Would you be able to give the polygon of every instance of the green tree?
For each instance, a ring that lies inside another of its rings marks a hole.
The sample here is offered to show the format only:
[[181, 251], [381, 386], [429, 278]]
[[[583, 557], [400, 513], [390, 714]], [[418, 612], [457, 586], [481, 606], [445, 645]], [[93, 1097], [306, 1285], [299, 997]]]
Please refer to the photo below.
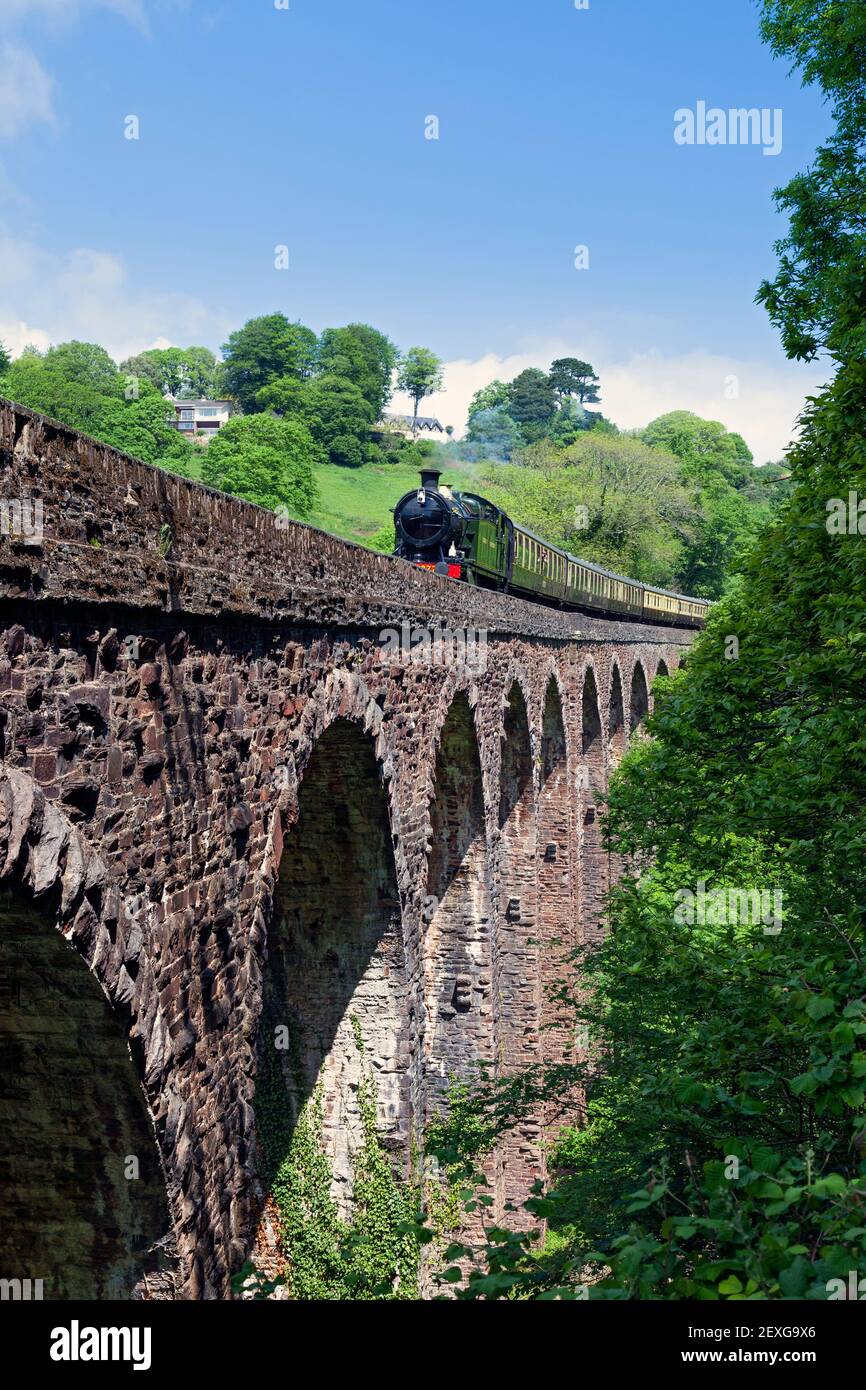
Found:
[[218, 392], [219, 365], [214, 354], [208, 348], [200, 347], [151, 349], [121, 362], [120, 371], [128, 377], [142, 377], [152, 382], [162, 394], [176, 397], [213, 398]]
[[677, 588], [686, 594], [715, 599], [722, 595], [731, 576], [737, 573], [748, 547], [752, 544], [768, 514], [766, 506], [756, 505], [720, 477], [710, 480], [701, 487], [695, 499], [697, 516], [690, 535], [684, 541], [677, 579]]
[[269, 384], [257, 393], [256, 402], [259, 409], [268, 409], [284, 416], [296, 416], [306, 424], [314, 439], [326, 452], [331, 462], [347, 466], [359, 466], [366, 461], [371, 444], [369, 433], [373, 420], [373, 409], [358, 387], [347, 378], [326, 373], [306, 382], [293, 377], [284, 377]]
[[476, 414], [502, 406], [507, 406], [509, 399], [509, 389], [507, 384], [497, 379], [475, 393], [470, 404], [468, 413], [470, 428], [472, 417]]
[[[579, 952], [559, 994], [565, 1024], [586, 1030], [608, 1062], [524, 1078], [522, 1096], [496, 1085], [465, 1100], [452, 1119], [464, 1134], [496, 1135], [579, 1080], [585, 1088], [585, 1124], [563, 1136], [551, 1160], [555, 1189], [528, 1208], [546, 1221], [552, 1236], [541, 1256], [498, 1233], [464, 1296], [571, 1296], [588, 1281], [590, 1299], [827, 1299], [831, 1284], [866, 1261], [866, 1094], [864, 960], [866, 949], [866, 743], [863, 736], [866, 556], [860, 534], [827, 534], [827, 500], [866, 494], [866, 364], [851, 362], [807, 411], [801, 440], [788, 458], [796, 484], [791, 499], [761, 535], [734, 590], [714, 608], [682, 671], [657, 687], [649, 740], [635, 744], [611, 787], [607, 819], [611, 849], [642, 869], [613, 896], [606, 940]], [[743, 914], [743, 897], [764, 892], [765, 902]], [[464, 1153], [453, 1126], [446, 1141]]]
[[180, 436], [173, 423], [173, 414], [161, 394], [150, 382], [142, 381], [139, 387], [139, 396], [127, 400], [108, 397], [93, 424], [92, 431], [95, 437], [112, 446], [147, 462], [164, 466], [181, 473], [188, 473], [192, 455], [189, 441]]
[[519, 464], [490, 467], [481, 473], [479, 488], [513, 517], [553, 542], [585, 558], [640, 579], [672, 587], [678, 584], [685, 546], [696, 536], [701, 518], [690, 487], [682, 480], [679, 461], [632, 438], [583, 431], [573, 445], [563, 451], [545, 437], [521, 452]]
[[211, 350], [203, 346], [191, 346], [183, 350], [186, 364], [186, 389], [192, 398], [218, 398], [222, 390], [222, 367]]
[[306, 395], [309, 383], [295, 376], [284, 376], [272, 381], [257, 392], [255, 398], [256, 406], [259, 411], [270, 411], [283, 416], [304, 414]]
[[373, 422], [373, 408], [357, 386], [346, 378], [324, 374], [306, 385], [302, 407], [302, 414], [313, 437], [328, 453], [332, 462], [356, 467], [365, 461], [370, 426]]
[[589, 412], [571, 399], [565, 398], [557, 411], [547, 431], [547, 436], [558, 445], [564, 448], [576, 442], [580, 434], [592, 427], [592, 420]]
[[678, 583], [683, 592], [703, 597], [718, 598], [724, 591], [727, 578], [738, 570], [738, 560], [769, 516], [770, 502], [766, 481], [753, 466], [751, 453], [742, 437], [716, 421], [705, 420], [688, 411], [674, 411], [657, 418], [638, 435], [644, 442], [681, 459], [683, 479], [696, 486], [695, 498], [697, 522], [684, 546]]
[[414, 409], [413, 422], [413, 437], [417, 436], [417, 424], [419, 405], [422, 400], [440, 390], [443, 382], [443, 370], [441, 360], [430, 350], [420, 347], [413, 347], [407, 351], [399, 363], [398, 388], [408, 394], [412, 400]]
[[126, 378], [105, 368], [112, 360], [94, 344], [68, 343], [42, 354], [32, 351], [23, 353], [9, 368], [3, 379], [3, 389], [12, 399], [48, 415], [122, 451], [180, 473], [188, 473], [193, 447], [177, 433], [159, 389], [144, 377], [140, 378], [137, 396], [126, 393]]
[[347, 379], [357, 386], [373, 411], [373, 420], [379, 420], [392, 395], [392, 378], [398, 359], [398, 349], [386, 336], [368, 325], [354, 323], [342, 328], [325, 329], [319, 341], [319, 364], [323, 373]]
[[547, 374], [539, 369], [529, 368], [518, 375], [509, 385], [509, 414], [521, 428], [528, 442], [533, 442], [545, 434], [556, 412], [556, 400], [554, 388]]
[[863, 255], [864, 187], [866, 180], [866, 105], [863, 76], [866, 65], [866, 6], [829, 0], [762, 0], [762, 34], [775, 54], [792, 60], [801, 69], [805, 84], [818, 84], [829, 102], [835, 125], [831, 138], [819, 148], [807, 172], [799, 174], [775, 194], [777, 206], [790, 217], [787, 236], [776, 244], [780, 264], [775, 279], [762, 283], [757, 298], [766, 307], [790, 357], [811, 360], [823, 349], [842, 361], [866, 356], [866, 278]]
[[245, 412], [253, 413], [260, 408], [255, 397], [262, 388], [285, 376], [304, 379], [311, 375], [316, 361], [316, 338], [313, 332], [300, 323], [291, 323], [282, 312], [251, 319], [240, 329], [231, 334], [223, 348], [224, 358], [221, 371], [223, 388], [228, 395], [237, 401]]
[[121, 362], [119, 370], [126, 378], [138, 381], [146, 380], [163, 394], [173, 394], [174, 375], [173, 371], [164, 370], [157, 358], [163, 350], [149, 350], [140, 354], [128, 358]]
[[0, 340], [0, 375], [11, 365], [11, 357], [3, 342]]
[[4, 374], [3, 387], [5, 394], [14, 401], [92, 435], [96, 432], [98, 423], [108, 401], [121, 399], [120, 388], [110, 396], [102, 393], [97, 387], [85, 381], [70, 379], [61, 371], [56, 357], [50, 364], [46, 356], [32, 351], [22, 353], [9, 367]]
[[[863, 736], [866, 554], [856, 521], [837, 535], [827, 524], [828, 511], [866, 493], [866, 364], [850, 331], [850, 304], [824, 299], [820, 312], [841, 364], [833, 383], [808, 404], [799, 441], [787, 458], [793, 489], [750, 551], [739, 583], [713, 610], [682, 671], [657, 689], [650, 740], [639, 742], [624, 762], [611, 791], [608, 826], [611, 847], [643, 868], [613, 899], [608, 940], [581, 957], [580, 997], [567, 985], [576, 1016], [611, 1064], [587, 1076], [587, 1125], [562, 1147], [568, 1166], [556, 1193], [535, 1207], [557, 1233], [551, 1260], [533, 1261], [520, 1240], [503, 1275], [501, 1232], [485, 1263], [495, 1273], [467, 1295], [519, 1297], [561, 1286], [572, 1298], [589, 1262], [598, 1270], [589, 1297], [672, 1299], [826, 1299], [866, 1263], [866, 998], [863, 991], [866, 942], [866, 743]], [[833, 100], [841, 137], [854, 110], [866, 110], [860, 6], [764, 0], [765, 25], [779, 51], [795, 55]], [[800, 330], [836, 283], [837, 244], [818, 236], [798, 265], [799, 305], [791, 301], [789, 355], [801, 356]], [[768, 918], [748, 921], [731, 912], [727, 892], [762, 888], [781, 895]], [[846, 232], [843, 261], [866, 263], [866, 225]], [[722, 909], [695, 916], [695, 889], [726, 892]], [[866, 170], [858, 165], [860, 207], [866, 198]]]
[[294, 516], [304, 518], [310, 513], [318, 497], [312, 466], [321, 461], [321, 453], [305, 425], [295, 419], [281, 419], [269, 414], [232, 417], [207, 447], [201, 475], [206, 483], [270, 509], [285, 507]]
[[122, 395], [122, 386], [116, 365], [105, 349], [97, 344], [72, 340], [47, 349], [43, 359], [47, 370], [61, 376], [66, 380], [96, 390], [105, 396]]
[[580, 404], [598, 402], [600, 398], [598, 389], [599, 379], [591, 364], [581, 359], [569, 357], [555, 360], [551, 365], [549, 376], [554, 389], [561, 400], [576, 396]]
[[754, 479], [753, 456], [740, 434], [729, 432], [721, 422], [706, 420], [688, 411], [680, 410], [660, 416], [639, 432], [639, 436], [645, 443], [674, 454], [683, 461], [685, 475], [702, 482], [720, 475], [734, 487], [741, 488], [746, 486]]

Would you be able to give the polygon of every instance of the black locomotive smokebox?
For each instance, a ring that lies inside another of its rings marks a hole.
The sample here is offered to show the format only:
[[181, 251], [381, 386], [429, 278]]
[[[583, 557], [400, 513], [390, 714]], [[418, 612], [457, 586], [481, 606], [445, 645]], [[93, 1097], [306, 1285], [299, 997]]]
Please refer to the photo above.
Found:
[[405, 537], [411, 546], [427, 550], [440, 545], [450, 537], [452, 526], [452, 518], [449, 504], [437, 491], [428, 489], [406, 494], [397, 505], [394, 513], [395, 523], [398, 533]]

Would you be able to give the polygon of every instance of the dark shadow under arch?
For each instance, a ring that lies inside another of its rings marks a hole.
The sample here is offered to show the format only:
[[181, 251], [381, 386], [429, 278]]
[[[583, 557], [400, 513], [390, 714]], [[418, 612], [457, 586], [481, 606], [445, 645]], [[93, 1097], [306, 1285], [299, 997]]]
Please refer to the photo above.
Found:
[[22, 892], [5, 890], [0, 895], [0, 1182], [2, 1193], [0, 1228], [0, 1278], [44, 1280], [44, 1299], [98, 1300], [173, 1296], [163, 1254], [171, 1226], [160, 1155], [123, 1024], [77, 950], [56, 929], [53, 913]]
[[646, 677], [642, 665], [638, 661], [634, 668], [631, 682], [629, 720], [631, 735], [637, 730], [647, 717], [649, 710], [649, 695]]
[[259, 1035], [256, 1116], [270, 1179], [287, 1153], [301, 1108], [315, 1092], [321, 1093], [323, 1146], [333, 1175], [332, 1195], [345, 1215], [351, 1209], [353, 1161], [364, 1134], [357, 1086], [371, 1065], [377, 1084], [377, 1125], [380, 1141], [391, 1151], [396, 1171], [407, 1171], [411, 1123], [407, 991], [404, 945], [387, 799], [371, 740], [347, 719], [331, 724], [314, 747], [299, 788], [297, 820], [286, 837], [274, 895]]
[[494, 957], [495, 1005], [499, 1043], [498, 1050], [514, 1067], [537, 1059], [539, 1018], [538, 955], [535, 934], [537, 911], [536, 853], [537, 826], [534, 799], [531, 737], [526, 703], [518, 681], [511, 685], [503, 721], [498, 814], [499, 840], [499, 917]]
[[571, 1020], [561, 1017], [561, 1008], [552, 1001], [551, 994], [568, 969], [567, 960], [575, 945], [575, 908], [572, 865], [572, 818], [569, 795], [565, 725], [559, 689], [555, 679], [551, 678], [547, 686], [542, 723], [541, 776], [538, 811], [538, 906], [540, 953], [539, 971], [541, 994], [542, 1056], [555, 1060], [564, 1060], [571, 1052]]
[[623, 693], [619, 667], [615, 665], [612, 672], [609, 708], [608, 733], [608, 753], [609, 768], [612, 773], [621, 760], [627, 748]]
[[582, 941], [587, 942], [597, 938], [603, 929], [604, 905], [609, 886], [609, 866], [601, 831], [600, 815], [601, 809], [600, 800], [605, 790], [605, 758], [598, 692], [593, 671], [588, 668], [585, 675], [582, 698], [581, 748], [582, 752], [580, 800], [580, 921]]
[[[502, 730], [498, 823], [499, 831], [498, 877], [499, 883], [499, 907], [494, 955], [494, 1013], [498, 1071], [503, 1075], [539, 1060], [541, 1001], [537, 931], [537, 826], [530, 727], [526, 702], [519, 681], [513, 681], [508, 695]], [[521, 1204], [541, 1171], [538, 1122], [529, 1118], [507, 1134], [497, 1156], [497, 1193], [502, 1200]]]
[[492, 921], [482, 772], [472, 710], [465, 694], [456, 695], [444, 723], [438, 746], [430, 811], [430, 839], [425, 907], [425, 1030], [423, 1056], [425, 1101], [428, 1115], [447, 1089], [449, 1073], [467, 1079], [476, 1074], [475, 1063], [493, 1061], [492, 1012]]

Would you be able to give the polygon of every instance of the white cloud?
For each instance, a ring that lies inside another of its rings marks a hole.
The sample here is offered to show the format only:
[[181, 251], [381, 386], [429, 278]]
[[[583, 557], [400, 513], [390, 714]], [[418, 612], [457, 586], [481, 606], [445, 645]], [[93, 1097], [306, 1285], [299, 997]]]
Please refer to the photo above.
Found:
[[42, 330], [29, 325], [23, 320], [6, 319], [0, 316], [0, 340], [12, 356], [18, 356], [24, 348], [31, 345], [43, 350], [49, 346], [51, 342], [49, 335]]
[[124, 261], [109, 252], [84, 248], [58, 254], [32, 242], [14, 238], [0, 230], [0, 338], [16, 354], [29, 342], [41, 347], [73, 338], [102, 343], [117, 362], [150, 346], [184, 345], [222, 341], [231, 325], [226, 316], [216, 314], [190, 295], [168, 292], [150, 292], [130, 285]]
[[[555, 340], [533, 350], [504, 357], [490, 354], [475, 360], [457, 360], [445, 364], [444, 391], [422, 402], [421, 411], [455, 427], [456, 434], [464, 432], [469, 403], [475, 392], [496, 378], [508, 381], [529, 366], [547, 370], [553, 358], [564, 356], [588, 357], [594, 364], [602, 383], [600, 409], [622, 429], [640, 428], [662, 413], [684, 408], [704, 417], [718, 420], [744, 436], [758, 463], [780, 458], [795, 432], [797, 418], [808, 394], [817, 390], [828, 377], [828, 369], [819, 365], [807, 366], [785, 362], [738, 359], [701, 351], [666, 356], [657, 351], [621, 356], [611, 351], [576, 349], [573, 342]], [[411, 402], [398, 392], [390, 409], [396, 412], [411, 412]], [[736, 398], [728, 398], [736, 387]]]
[[[30, 47], [14, 39], [7, 39], [0, 43], [0, 139], [12, 139], [32, 123], [53, 122], [54, 116], [52, 99], [54, 82]], [[60, 28], [78, 20], [84, 12], [99, 9], [113, 13], [127, 20], [143, 32], [147, 33], [147, 20], [142, 0], [0, 0], [0, 29], [14, 30], [20, 22], [33, 18], [46, 20], [51, 28]]]
[[0, 42], [0, 138], [7, 139], [13, 138], [24, 128], [34, 122], [51, 122], [54, 118], [52, 101], [53, 79], [47, 74], [32, 50], [21, 44], [11, 41]]

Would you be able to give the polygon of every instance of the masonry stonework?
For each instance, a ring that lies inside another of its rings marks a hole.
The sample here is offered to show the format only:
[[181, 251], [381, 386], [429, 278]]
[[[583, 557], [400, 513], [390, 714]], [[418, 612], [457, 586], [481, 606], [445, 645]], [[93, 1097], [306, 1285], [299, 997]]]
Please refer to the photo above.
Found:
[[[359, 1017], [381, 1084], [380, 1123], [397, 1167], [406, 1166], [410, 1139], [439, 1101], [449, 1074], [469, 1076], [479, 1059], [504, 1072], [529, 1060], [573, 1055], [574, 1039], [542, 1029], [550, 1019], [545, 991], [567, 951], [597, 930], [609, 873], [597, 820], [609, 770], [651, 704], [654, 676], [677, 667], [692, 637], [685, 631], [569, 614], [446, 581], [141, 464], [17, 407], [0, 402], [0, 478], [3, 498], [42, 498], [45, 533], [38, 544], [0, 537], [0, 886], [16, 904], [15, 941], [26, 943], [21, 904], [60, 931], [98, 982], [128, 1043], [164, 1181], [167, 1217], [155, 1297], [222, 1298], [249, 1252], [265, 1195], [253, 1105], [263, 1049], [283, 1007], [301, 1042], [305, 1093], [319, 1081], [326, 1090], [326, 1137], [347, 1201], [350, 1145], [358, 1123], [344, 1089], [353, 1082], [350, 1016]], [[485, 663], [421, 661], [383, 641], [383, 633], [419, 628], [486, 632]], [[519, 1199], [542, 1169], [539, 1127], [528, 1124], [512, 1137], [494, 1165], [497, 1202]], [[18, 1027], [14, 1002], [2, 1001], [0, 1030]], [[20, 1124], [14, 1099], [2, 1098], [0, 1123]], [[13, 920], [0, 900], [0, 932]]]

